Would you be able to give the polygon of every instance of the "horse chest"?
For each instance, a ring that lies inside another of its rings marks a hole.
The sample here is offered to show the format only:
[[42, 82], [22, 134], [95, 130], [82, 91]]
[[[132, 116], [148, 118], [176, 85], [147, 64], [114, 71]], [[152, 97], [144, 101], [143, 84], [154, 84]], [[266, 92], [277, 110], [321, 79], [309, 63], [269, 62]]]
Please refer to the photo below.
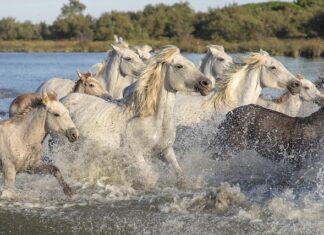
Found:
[[27, 144], [25, 150], [17, 159], [16, 166], [17, 170], [24, 170], [28, 168], [37, 164], [40, 160], [40, 156], [42, 149], [42, 148], [41, 144]]
[[150, 152], [160, 152], [170, 145], [172, 145], [175, 139], [175, 130], [169, 125], [159, 125], [154, 121], [147, 122], [133, 123], [127, 128], [128, 139], [130, 145], [140, 149], [141, 151]]

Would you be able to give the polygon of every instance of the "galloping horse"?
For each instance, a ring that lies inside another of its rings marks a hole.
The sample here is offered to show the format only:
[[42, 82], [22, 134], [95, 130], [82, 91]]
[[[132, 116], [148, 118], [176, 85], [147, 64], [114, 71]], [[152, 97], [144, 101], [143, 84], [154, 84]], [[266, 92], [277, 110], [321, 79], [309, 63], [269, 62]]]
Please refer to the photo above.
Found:
[[[300, 86], [295, 87], [295, 89], [286, 92], [278, 99], [274, 99], [270, 100], [264, 99], [261, 95], [257, 101], [257, 105], [286, 114], [286, 115], [294, 117], [298, 115], [299, 112], [302, 105], [303, 101], [312, 101], [316, 103], [324, 97], [321, 93], [312, 82], [306, 79], [300, 75], [295, 76], [301, 81]], [[295, 86], [298, 84], [294, 84]]]
[[224, 109], [229, 110], [241, 106], [249, 104], [255, 104], [257, 101], [263, 88], [265, 87], [283, 90], [287, 88], [288, 83], [294, 81], [298, 87], [300, 85], [300, 81], [292, 74], [277, 60], [269, 56], [267, 52], [261, 50], [259, 53], [251, 53], [251, 55], [244, 60], [244, 65], [233, 65], [227, 70], [225, 72], [221, 80], [218, 80], [216, 85], [217, 89], [210, 98], [208, 104], [213, 105], [216, 110]]
[[322, 153], [320, 149], [324, 135], [323, 127], [324, 123], [324, 109], [323, 107], [316, 112], [307, 117], [291, 117], [284, 114], [255, 105], [247, 105], [235, 109], [228, 113], [225, 119], [218, 129], [219, 130], [210, 148], [217, 148], [220, 150], [215, 154], [222, 157], [234, 154], [245, 149], [255, 149], [261, 156], [278, 161], [286, 159], [289, 162], [300, 167], [305, 159], [318, 157]]
[[200, 64], [199, 67], [200, 71], [209, 78], [212, 82], [214, 87], [217, 80], [221, 78], [225, 70], [232, 64], [233, 64], [233, 59], [224, 51], [224, 47], [219, 45], [211, 45], [207, 46], [207, 52], [203, 59], [202, 59]]
[[252, 53], [244, 59], [244, 65], [235, 64], [231, 64], [227, 70], [223, 73], [222, 79], [218, 79], [216, 83], [216, 87], [209, 97], [205, 100], [200, 97], [187, 97], [180, 95], [177, 97], [176, 108], [179, 111], [175, 113], [177, 124], [186, 125], [203, 121], [208, 120], [215, 114], [215, 110], [218, 112], [224, 113], [233, 108], [247, 104], [256, 104], [263, 88], [267, 87], [276, 89], [287, 90], [287, 87], [300, 86], [301, 82], [292, 74], [278, 61], [270, 56], [265, 51], [261, 51], [258, 53]]
[[175, 140], [176, 130], [174, 123], [173, 116], [176, 91], [195, 92], [200, 92], [201, 95], [207, 95], [211, 88], [211, 81], [204, 76], [192, 63], [181, 55], [178, 48], [171, 46], [167, 46], [156, 54], [149, 62], [137, 81], [135, 91], [123, 102], [108, 102], [96, 97], [75, 93], [65, 97], [62, 101], [70, 112], [71, 116], [79, 130], [81, 136], [87, 141], [95, 140], [97, 145], [105, 146], [113, 150], [122, 151], [129, 150], [137, 166], [140, 185], [150, 185], [155, 183], [150, 178], [152, 171], [151, 167], [146, 161], [145, 156], [162, 156], [173, 168], [179, 180], [183, 181], [183, 173], [178, 163], [172, 146]]
[[15, 183], [16, 173], [25, 172], [32, 174], [36, 173], [51, 174], [56, 177], [59, 183], [63, 188], [64, 193], [69, 196], [72, 196], [72, 191], [68, 185], [64, 180], [59, 170], [56, 166], [50, 164], [46, 165], [41, 160], [42, 144], [41, 144], [47, 133], [54, 132], [59, 134], [63, 134], [72, 142], [76, 141], [78, 137], [78, 132], [69, 115], [68, 111], [57, 99], [55, 95], [44, 95], [41, 97], [35, 97], [26, 107], [11, 118], [0, 122], [0, 158], [3, 170], [5, 187], [9, 189], [8, 193], [15, 188]]

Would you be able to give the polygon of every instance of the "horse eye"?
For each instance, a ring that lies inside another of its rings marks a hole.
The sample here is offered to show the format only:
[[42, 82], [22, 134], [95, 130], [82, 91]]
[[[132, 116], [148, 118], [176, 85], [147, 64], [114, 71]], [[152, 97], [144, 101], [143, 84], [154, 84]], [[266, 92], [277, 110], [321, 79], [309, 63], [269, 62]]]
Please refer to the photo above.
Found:
[[184, 68], [183, 67], [183, 65], [179, 64], [178, 63], [175, 67], [178, 69]]
[[94, 87], [96, 85], [93, 84], [89, 84], [90, 87]]
[[128, 57], [123, 58], [127, 61], [131, 61], [132, 59], [129, 57]]
[[224, 61], [224, 58], [220, 58], [222, 57], [216, 59], [219, 61]]
[[309, 87], [303, 87], [307, 90], [309, 90], [311, 88]]
[[61, 116], [57, 113], [54, 114], [55, 117], [58, 117]]
[[275, 70], [277, 68], [275, 66], [271, 66], [269, 67], [271, 70]]

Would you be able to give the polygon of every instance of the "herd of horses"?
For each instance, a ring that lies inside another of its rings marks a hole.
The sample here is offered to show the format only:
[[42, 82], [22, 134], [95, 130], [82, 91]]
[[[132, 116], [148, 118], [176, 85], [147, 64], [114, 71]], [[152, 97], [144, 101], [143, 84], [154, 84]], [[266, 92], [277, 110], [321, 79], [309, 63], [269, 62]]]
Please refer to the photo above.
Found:
[[[72, 191], [55, 165], [43, 162], [41, 156], [45, 136], [55, 134], [65, 135], [70, 142], [81, 141], [85, 144], [95, 142], [97, 146], [116, 152], [127, 152], [132, 158], [135, 177], [133, 184], [145, 187], [154, 185], [157, 179], [152, 176], [153, 169], [147, 158], [157, 156], [165, 160], [173, 169], [180, 185], [185, 184], [185, 174], [179, 164], [173, 146], [176, 136], [176, 128], [181, 122], [190, 123], [201, 120], [199, 115], [206, 113], [228, 112], [213, 141], [205, 148], [216, 149], [215, 155], [226, 156], [244, 149], [254, 149], [262, 156], [276, 160], [290, 159], [291, 163], [302, 164], [302, 158], [313, 158], [319, 155], [320, 140], [324, 133], [322, 126], [324, 115], [323, 107], [308, 117], [296, 117], [303, 101], [311, 101], [321, 106], [324, 100], [324, 96], [320, 91], [320, 80], [317, 85], [300, 75], [293, 75], [277, 60], [264, 51], [252, 53], [239, 63], [234, 63], [232, 58], [224, 50], [222, 46], [214, 45], [208, 46], [206, 55], [196, 66], [181, 54], [176, 46], [166, 46], [153, 53], [150, 46], [131, 47], [121, 38], [116, 37], [111, 49], [107, 54], [107, 58], [93, 67], [95, 71], [84, 73], [77, 72], [78, 80], [74, 81], [69, 79], [53, 78], [40, 85], [35, 92], [18, 96], [11, 104], [9, 112], [9, 119], [0, 122], [0, 157], [4, 179], [3, 197], [9, 197], [14, 193], [16, 172], [52, 174], [56, 178], [67, 196], [72, 196]], [[284, 91], [282, 96], [275, 100], [268, 100], [261, 96], [262, 88], [272, 88]], [[198, 104], [193, 113], [191, 108], [192, 104], [189, 99], [178, 107], [176, 94], [197, 96]]]

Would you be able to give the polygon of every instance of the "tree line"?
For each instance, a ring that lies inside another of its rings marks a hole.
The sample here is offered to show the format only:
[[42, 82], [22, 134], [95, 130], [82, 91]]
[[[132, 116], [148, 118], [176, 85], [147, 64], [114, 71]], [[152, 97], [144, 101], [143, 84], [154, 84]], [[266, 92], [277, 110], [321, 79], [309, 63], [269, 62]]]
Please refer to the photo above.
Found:
[[270, 2], [240, 5], [234, 4], [221, 8], [211, 8], [206, 12], [195, 12], [188, 2], [176, 3], [172, 5], [161, 4], [153, 5], [147, 5], [142, 11], [132, 12], [123, 12], [113, 11], [103, 13], [98, 19], [84, 13], [87, 6], [77, 0], [71, 0], [61, 8], [61, 13], [52, 24], [40, 23], [34, 24], [30, 21], [20, 22], [11, 17], [0, 19], [0, 40], [62, 40], [99, 41], [112, 40], [114, 33], [128, 39], [177, 39], [181, 40], [185, 38], [192, 39], [211, 40], [237, 42], [268, 38], [292, 39], [324, 38], [324, 0], [296, 0], [292, 3], [284, 2]]

